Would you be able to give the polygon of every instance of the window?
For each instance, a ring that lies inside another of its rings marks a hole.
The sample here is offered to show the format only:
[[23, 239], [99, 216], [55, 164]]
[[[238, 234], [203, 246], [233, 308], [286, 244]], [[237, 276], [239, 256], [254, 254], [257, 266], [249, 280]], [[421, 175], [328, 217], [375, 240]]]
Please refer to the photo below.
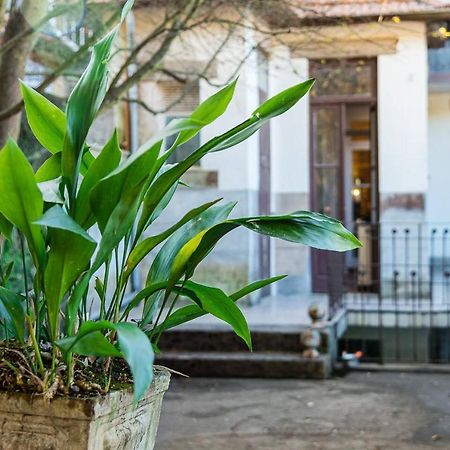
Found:
[[351, 60], [346, 59], [334, 60], [311, 60], [311, 73], [316, 79], [315, 87], [311, 91], [311, 97], [320, 97], [336, 95], [346, 95], [365, 96], [369, 97], [374, 95], [374, 81], [375, 72], [373, 62], [369, 59], [362, 58]]

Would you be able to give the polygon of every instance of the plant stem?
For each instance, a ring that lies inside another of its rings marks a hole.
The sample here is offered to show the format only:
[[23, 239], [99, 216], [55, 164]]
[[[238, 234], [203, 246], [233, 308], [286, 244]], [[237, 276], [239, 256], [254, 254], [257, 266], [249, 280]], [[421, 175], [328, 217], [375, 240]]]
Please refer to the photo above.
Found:
[[40, 373], [43, 377], [45, 370], [42, 359], [38, 343], [36, 339], [35, 332], [33, 328], [33, 325], [29, 316], [30, 315], [26, 315], [26, 320], [29, 328], [29, 332], [32, 342], [33, 347], [35, 351], [36, 357]]
[[26, 267], [26, 260], [25, 256], [24, 239], [22, 233], [19, 233], [20, 244], [21, 246], [21, 251], [22, 267], [24, 279], [24, 284], [25, 294], [27, 306], [27, 312], [28, 316], [30, 314], [29, 301], [28, 293], [29, 293], [28, 285], [28, 281]]
[[103, 285], [103, 291], [102, 296], [100, 300], [101, 301], [100, 310], [100, 320], [104, 320], [105, 316], [106, 304], [106, 295], [108, 286], [109, 274], [111, 260], [112, 259], [108, 258], [105, 264], [105, 269]]

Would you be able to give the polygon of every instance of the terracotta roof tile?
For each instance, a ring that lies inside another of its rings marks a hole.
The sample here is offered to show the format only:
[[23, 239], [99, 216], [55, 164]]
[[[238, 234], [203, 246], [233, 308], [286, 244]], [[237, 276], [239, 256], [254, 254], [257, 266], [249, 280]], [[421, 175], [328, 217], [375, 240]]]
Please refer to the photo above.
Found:
[[314, 18], [327, 17], [331, 18], [346, 17], [356, 17], [405, 15], [433, 13], [450, 10], [450, 1], [446, 0], [374, 0], [370, 1], [366, 0], [290, 0], [291, 8], [301, 18]]

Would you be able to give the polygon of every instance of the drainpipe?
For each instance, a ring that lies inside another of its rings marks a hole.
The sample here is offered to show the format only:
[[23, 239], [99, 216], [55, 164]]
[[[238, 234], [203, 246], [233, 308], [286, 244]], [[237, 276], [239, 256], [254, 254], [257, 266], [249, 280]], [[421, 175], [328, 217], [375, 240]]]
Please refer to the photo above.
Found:
[[[138, 120], [138, 103], [134, 102], [127, 102], [128, 116], [128, 121], [127, 125], [128, 131], [129, 151], [131, 156], [137, 151], [139, 143]], [[134, 43], [135, 25], [134, 16], [132, 12], [127, 15], [125, 23], [126, 31], [127, 48], [134, 48]], [[142, 287], [140, 275], [138, 270], [134, 270], [131, 275], [131, 287], [132, 291], [140, 291]], [[139, 95], [137, 83], [129, 88], [127, 95], [129, 99], [138, 99]], [[137, 69], [137, 64], [133, 62], [127, 68], [127, 77], [131, 77]]]

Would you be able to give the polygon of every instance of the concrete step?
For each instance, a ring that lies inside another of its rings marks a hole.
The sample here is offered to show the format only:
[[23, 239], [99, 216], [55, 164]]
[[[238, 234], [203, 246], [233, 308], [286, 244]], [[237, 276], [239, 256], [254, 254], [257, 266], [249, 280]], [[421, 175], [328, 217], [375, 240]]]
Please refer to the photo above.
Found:
[[[194, 328], [190, 329], [181, 328], [165, 332], [160, 339], [159, 346], [162, 352], [174, 351], [183, 352], [243, 352], [248, 355], [248, 350], [242, 339], [235, 335], [233, 331], [229, 329], [219, 328], [212, 329]], [[302, 330], [299, 328], [293, 329], [279, 328], [275, 329], [272, 328], [268, 329], [260, 329], [252, 330], [251, 333], [254, 353], [263, 352], [288, 352], [299, 353], [303, 350], [300, 341], [300, 334]], [[326, 353], [327, 345], [327, 335], [322, 332], [322, 344], [320, 350], [321, 353]]]
[[311, 359], [305, 358], [298, 353], [292, 352], [206, 352], [180, 351], [165, 351], [157, 357], [156, 363], [193, 377], [244, 377], [267, 378], [299, 378], [322, 379], [329, 377], [331, 373], [331, 361], [329, 355], [322, 355], [317, 358]]

